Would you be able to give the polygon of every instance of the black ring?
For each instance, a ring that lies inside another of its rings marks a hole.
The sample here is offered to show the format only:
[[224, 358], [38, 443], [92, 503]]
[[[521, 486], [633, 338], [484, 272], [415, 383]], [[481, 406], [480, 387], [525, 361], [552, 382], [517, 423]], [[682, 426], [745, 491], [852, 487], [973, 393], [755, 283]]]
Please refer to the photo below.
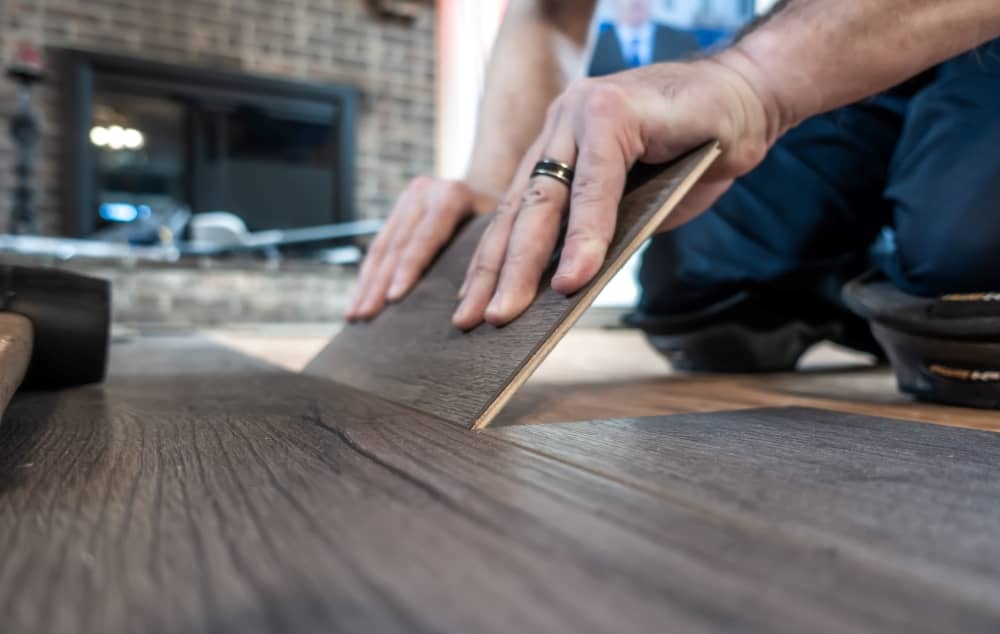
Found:
[[550, 159], [544, 159], [537, 162], [532, 171], [531, 176], [546, 176], [558, 180], [570, 188], [574, 177], [574, 171], [572, 167], [564, 163]]

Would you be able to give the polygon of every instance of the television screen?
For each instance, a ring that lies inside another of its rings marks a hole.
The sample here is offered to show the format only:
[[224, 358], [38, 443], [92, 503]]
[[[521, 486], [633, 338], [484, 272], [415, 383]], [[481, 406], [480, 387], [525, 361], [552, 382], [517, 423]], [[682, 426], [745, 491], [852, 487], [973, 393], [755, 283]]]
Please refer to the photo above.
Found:
[[754, 0], [599, 0], [591, 36], [589, 75], [599, 76], [653, 63], [683, 59], [699, 52], [723, 45], [755, 16]]

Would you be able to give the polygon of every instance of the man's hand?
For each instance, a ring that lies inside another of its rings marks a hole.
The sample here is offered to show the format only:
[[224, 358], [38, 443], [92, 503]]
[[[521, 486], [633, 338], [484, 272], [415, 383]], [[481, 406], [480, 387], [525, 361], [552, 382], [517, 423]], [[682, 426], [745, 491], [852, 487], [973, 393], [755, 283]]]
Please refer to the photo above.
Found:
[[351, 320], [373, 318], [387, 302], [403, 297], [462, 220], [472, 213], [485, 213], [496, 209], [498, 197], [483, 192], [501, 193], [508, 188], [520, 159], [542, 127], [545, 110], [582, 66], [595, 0], [509, 0], [488, 69], [473, 152], [465, 182], [448, 182], [424, 178], [415, 180], [402, 194], [386, 226], [374, 243], [364, 264], [357, 292], [347, 316]]
[[[551, 105], [543, 130], [521, 163], [510, 188], [471, 260], [452, 322], [461, 329], [471, 329], [484, 321], [502, 326], [520, 315], [533, 300], [558, 238], [562, 215], [569, 208], [568, 231], [552, 286], [559, 293], [572, 294], [589, 282], [601, 267], [613, 233], [627, 172], [637, 162], [664, 163], [708, 140], [719, 139], [724, 152], [717, 163], [662, 229], [675, 227], [707, 208], [734, 180], [760, 163], [782, 127], [776, 104], [756, 87], [756, 69], [750, 60], [732, 51], [716, 57], [688, 63], [659, 64], [602, 78], [578, 80]], [[542, 176], [530, 177], [534, 164], [545, 157], [574, 166], [576, 174], [571, 190], [555, 179]]]
[[486, 213], [496, 208], [497, 197], [474, 190], [464, 182], [440, 180], [428, 177], [420, 177], [413, 180], [400, 196], [386, 224], [374, 241], [363, 264], [355, 296], [347, 313], [347, 320], [370, 319], [379, 313], [387, 303], [402, 298], [412, 287], [441, 248], [450, 238], [459, 224], [470, 215]]

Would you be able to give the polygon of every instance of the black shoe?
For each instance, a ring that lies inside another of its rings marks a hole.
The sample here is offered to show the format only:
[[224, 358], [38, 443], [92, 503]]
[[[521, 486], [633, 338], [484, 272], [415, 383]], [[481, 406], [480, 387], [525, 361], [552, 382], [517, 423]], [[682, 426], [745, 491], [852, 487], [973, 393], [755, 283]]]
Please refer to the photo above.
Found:
[[883, 358], [883, 352], [871, 334], [865, 321], [815, 293], [758, 290], [740, 293], [697, 311], [679, 315], [655, 316], [636, 311], [624, 317], [626, 325], [642, 329], [653, 346], [668, 358], [677, 370], [694, 372], [754, 373], [792, 371], [802, 354], [817, 342], [827, 340]]
[[993, 409], [1000, 409], [1000, 293], [948, 295], [938, 298], [924, 298], [905, 294], [878, 274], [868, 274], [844, 287], [844, 299], [856, 313], [872, 322], [872, 332], [885, 348], [894, 368], [900, 389], [924, 400], [962, 406]]

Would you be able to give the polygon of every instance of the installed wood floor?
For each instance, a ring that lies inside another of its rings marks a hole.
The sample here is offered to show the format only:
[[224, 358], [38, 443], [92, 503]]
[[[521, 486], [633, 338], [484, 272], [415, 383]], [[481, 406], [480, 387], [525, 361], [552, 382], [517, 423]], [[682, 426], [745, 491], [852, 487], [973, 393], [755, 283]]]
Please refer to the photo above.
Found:
[[[253, 347], [253, 338], [228, 336], [143, 338], [116, 344], [109, 384], [59, 393], [17, 395], [0, 428], [0, 618], [5, 632], [572, 632], [996, 632], [1000, 626], [1000, 475], [1000, 434], [791, 408], [561, 424], [502, 426], [478, 434], [346, 387], [288, 371], [261, 357], [301, 367], [309, 337], [267, 342], [256, 357], [238, 354], [232, 346]], [[636, 364], [639, 342], [629, 336], [579, 331], [554, 355], [511, 417], [554, 416], [600, 406], [606, 411], [657, 407], [623, 385], [633, 379], [661, 388], [675, 380], [687, 385], [659, 401], [690, 409], [708, 405], [713, 389]], [[796, 386], [772, 390], [805, 399], [836, 375], [819, 373]], [[750, 385], [735, 397], [719, 382], [713, 392], [749, 407], [761, 388]], [[866, 391], [879, 407], [897, 407], [875, 384]], [[563, 395], [540, 399], [546, 384], [565, 387]], [[598, 355], [599, 346], [571, 345], [613, 341], [613, 354]], [[590, 363], [597, 363], [614, 385], [602, 387]]]
[[[872, 367], [868, 357], [823, 344], [806, 355], [796, 373], [769, 375], [686, 375], [672, 373], [666, 361], [648, 345], [637, 331], [576, 327], [553, 351], [494, 421], [493, 425], [528, 424], [684, 413], [726, 411], [759, 407], [802, 406], [1000, 432], [1000, 412], [919, 403], [897, 391], [892, 373], [887, 367]], [[251, 329], [212, 332], [207, 335], [212, 341], [293, 371], [301, 371], [337, 330], [333, 327], [314, 327], [303, 332], [275, 329], [258, 332]]]

